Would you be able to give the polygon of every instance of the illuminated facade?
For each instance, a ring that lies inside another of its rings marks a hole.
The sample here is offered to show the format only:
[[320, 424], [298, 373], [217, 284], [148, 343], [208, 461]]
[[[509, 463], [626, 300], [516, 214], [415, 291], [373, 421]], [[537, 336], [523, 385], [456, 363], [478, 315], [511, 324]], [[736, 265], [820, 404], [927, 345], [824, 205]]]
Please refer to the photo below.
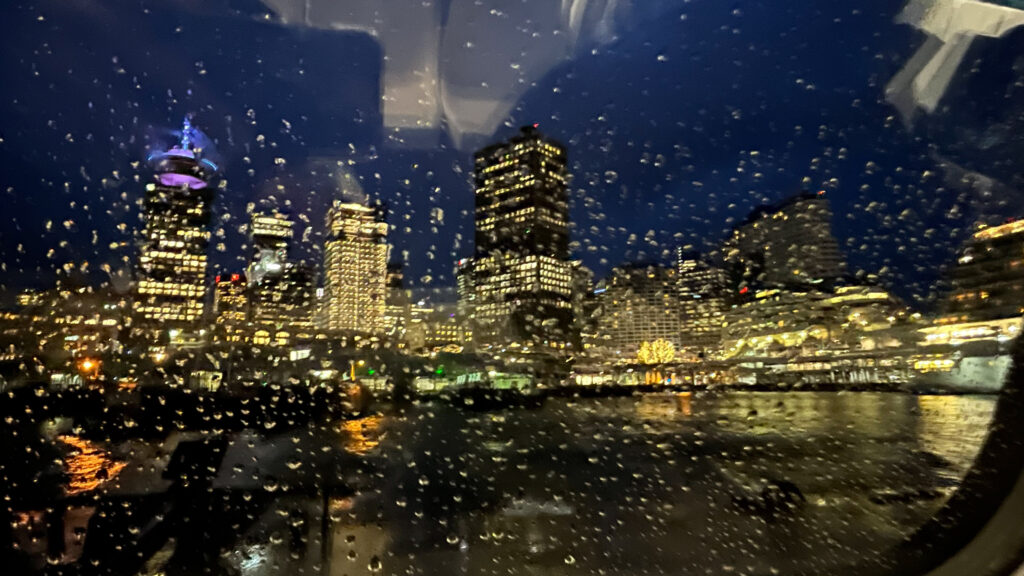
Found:
[[476, 152], [474, 163], [475, 193], [475, 256], [470, 264], [461, 265], [468, 273], [461, 278], [471, 281], [472, 289], [460, 289], [461, 309], [471, 314], [474, 343], [480, 348], [520, 347], [538, 351], [559, 352], [572, 348], [572, 266], [568, 259], [569, 251], [567, 157], [565, 146], [544, 136], [533, 126], [522, 128], [517, 136]]
[[130, 307], [127, 295], [119, 293], [108, 287], [94, 289], [81, 286], [60, 286], [46, 291], [25, 292], [19, 295], [19, 315], [7, 319], [14, 324], [20, 345], [14, 347], [26, 352], [39, 352], [48, 353], [60, 351], [71, 352], [74, 357], [102, 354], [119, 350], [121, 345], [120, 341]]
[[472, 268], [473, 260], [470, 258], [465, 258], [457, 261], [454, 273], [456, 281], [457, 309], [456, 312], [459, 321], [469, 327], [475, 303], [474, 283], [472, 273]]
[[166, 330], [193, 331], [203, 316], [206, 291], [207, 248], [210, 234], [209, 227], [214, 192], [209, 182], [217, 171], [216, 165], [202, 157], [202, 150], [191, 145], [194, 130], [186, 119], [180, 143], [168, 151], [151, 155], [148, 162], [155, 173], [155, 181], [146, 185], [143, 211], [144, 225], [133, 304], [136, 321], [145, 333], [155, 335]]
[[249, 291], [252, 311], [253, 342], [258, 345], [286, 346], [300, 340], [308, 340], [313, 338], [313, 322], [314, 278], [313, 271], [303, 263], [285, 263], [279, 273], [272, 275], [265, 275], [261, 281], [250, 285]]
[[246, 278], [240, 274], [215, 276], [214, 295], [214, 326], [213, 337], [215, 341], [220, 342], [238, 343], [247, 341], [249, 334], [249, 303]]
[[934, 325], [923, 330], [926, 345], [952, 344], [957, 345], [974, 342], [992, 342], [998, 344], [1012, 340], [1020, 334], [1024, 309], [1024, 220], [991, 227], [983, 227], [973, 234], [962, 250], [952, 274], [952, 291], [945, 303], [942, 314], [935, 320]]
[[676, 284], [677, 274], [674, 268], [653, 264], [637, 264], [615, 267], [598, 295], [600, 309], [597, 331], [608, 358], [620, 361], [631, 362], [636, 360], [643, 344], [663, 340], [678, 348], [681, 330], [680, 306]]
[[908, 347], [912, 344], [915, 318], [901, 302], [882, 288], [859, 285], [837, 287], [834, 291], [770, 289], [756, 292], [750, 300], [732, 307], [724, 316], [723, 346], [725, 357], [785, 358], [807, 355], [858, 353], [880, 353], [891, 354], [893, 349]]
[[324, 249], [325, 292], [322, 315], [323, 329], [332, 332], [349, 332], [383, 336], [387, 328], [385, 323], [387, 260], [387, 226], [380, 208], [361, 204], [336, 201], [327, 214], [328, 237]]
[[577, 349], [585, 353], [595, 348], [599, 341], [597, 330], [597, 299], [594, 293], [594, 273], [579, 260], [572, 261], [573, 279], [572, 298], [573, 320], [574, 324], [573, 335], [578, 337]]
[[462, 352], [464, 344], [470, 335], [464, 326], [458, 321], [454, 303], [431, 303], [425, 300], [420, 300], [411, 304], [406, 336], [406, 344], [410, 349], [432, 352]]
[[249, 281], [254, 284], [258, 284], [264, 277], [280, 275], [283, 271], [287, 260], [289, 245], [293, 235], [294, 222], [285, 215], [277, 212], [259, 212], [253, 214], [250, 227], [250, 240], [253, 252], [252, 259], [248, 272]]
[[723, 338], [723, 352], [726, 358], [744, 357], [775, 358], [795, 357], [803, 353], [811, 353], [825, 349], [830, 341], [830, 323], [832, 319], [824, 311], [822, 302], [828, 295], [818, 291], [805, 291], [770, 289], [756, 292], [751, 299], [733, 307], [725, 315]]
[[707, 262], [695, 253], [677, 249], [677, 268], [682, 330], [680, 338], [680, 345], [683, 353], [694, 359], [712, 358], [720, 352], [722, 327], [725, 312], [727, 308], [728, 278], [725, 270]]
[[845, 275], [845, 263], [831, 230], [832, 211], [823, 191], [817, 194], [803, 193], [776, 204], [757, 209], [741, 224], [734, 229], [723, 249], [725, 264], [735, 288], [753, 290], [762, 288], [828, 286]]
[[387, 266], [385, 315], [383, 321], [386, 335], [394, 341], [401, 341], [409, 324], [411, 312], [411, 299], [404, 285], [404, 276], [401, 264], [393, 263]]
[[250, 317], [252, 328], [252, 342], [257, 345], [286, 346], [298, 340], [307, 340], [313, 338], [313, 321], [314, 273], [306, 264], [287, 261], [295, 223], [287, 215], [274, 211], [253, 213], [250, 226], [250, 240], [252, 247], [252, 258], [249, 268], [249, 285]]

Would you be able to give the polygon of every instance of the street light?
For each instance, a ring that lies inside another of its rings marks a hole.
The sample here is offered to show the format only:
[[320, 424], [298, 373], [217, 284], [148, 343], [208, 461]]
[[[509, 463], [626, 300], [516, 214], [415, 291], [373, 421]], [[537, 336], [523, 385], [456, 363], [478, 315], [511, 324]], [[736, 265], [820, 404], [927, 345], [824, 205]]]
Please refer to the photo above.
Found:
[[[350, 367], [350, 379], [354, 382], [356, 378], [355, 375], [355, 371], [356, 361], [349, 359]], [[360, 367], [365, 365], [365, 361], [359, 359], [358, 364]]]
[[78, 366], [80, 371], [85, 378], [89, 380], [95, 380], [99, 378], [99, 373], [101, 362], [90, 358], [85, 358], [79, 362]]

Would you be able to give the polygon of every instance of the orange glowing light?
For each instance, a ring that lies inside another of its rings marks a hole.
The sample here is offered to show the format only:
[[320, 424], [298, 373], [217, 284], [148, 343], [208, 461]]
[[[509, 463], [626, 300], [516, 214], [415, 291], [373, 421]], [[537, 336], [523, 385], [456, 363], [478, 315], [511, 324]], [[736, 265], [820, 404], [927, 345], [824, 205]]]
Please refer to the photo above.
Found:
[[108, 454], [93, 443], [75, 436], [63, 435], [57, 438], [74, 449], [70, 455], [62, 461], [69, 480], [64, 489], [68, 496], [91, 491], [114, 479], [127, 464], [113, 459]]
[[381, 416], [366, 416], [368, 417], [345, 421], [342, 425], [342, 429], [349, 434], [345, 440], [344, 447], [348, 452], [361, 455], [367, 454], [379, 445], [379, 430], [382, 420]]

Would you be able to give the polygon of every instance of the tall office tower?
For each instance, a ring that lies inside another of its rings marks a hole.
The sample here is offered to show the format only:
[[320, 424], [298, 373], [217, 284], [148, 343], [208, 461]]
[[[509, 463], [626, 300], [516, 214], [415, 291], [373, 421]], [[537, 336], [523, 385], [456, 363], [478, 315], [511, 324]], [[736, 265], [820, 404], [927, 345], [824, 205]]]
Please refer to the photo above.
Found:
[[475, 322], [474, 318], [475, 312], [475, 295], [473, 283], [472, 266], [473, 258], [464, 258], [457, 261], [454, 272], [456, 283], [456, 305], [455, 309], [456, 319], [463, 332], [464, 338], [462, 344], [466, 347], [472, 349], [474, 341], [472, 327]]
[[816, 194], [804, 193], [791, 197], [779, 203], [754, 210], [743, 223], [735, 227], [723, 250], [724, 259], [735, 289], [740, 290], [747, 288], [746, 294], [759, 287], [827, 287], [845, 274], [845, 263], [831, 228], [832, 211], [823, 191]]
[[677, 274], [675, 268], [654, 264], [636, 263], [615, 267], [605, 283], [604, 291], [599, 294], [600, 313], [598, 317], [598, 332], [603, 346], [609, 354], [609, 360], [619, 360], [630, 361], [636, 358], [642, 344], [664, 339], [678, 348], [680, 343], [680, 310], [677, 286]]
[[314, 289], [314, 277], [312, 269], [303, 263], [286, 262], [279, 273], [265, 276], [260, 282], [250, 285], [250, 298], [252, 311], [253, 343], [263, 345], [286, 346], [294, 343], [298, 340], [308, 340], [314, 337], [312, 324]]
[[594, 273], [579, 260], [573, 260], [572, 265], [573, 274], [572, 287], [573, 335], [577, 337], [576, 349], [581, 353], [595, 347], [597, 338], [596, 325], [597, 300], [594, 294]]
[[454, 272], [456, 283], [457, 312], [457, 317], [463, 322], [469, 323], [473, 315], [473, 306], [475, 299], [475, 294], [473, 288], [472, 266], [473, 258], [464, 258], [457, 261]]
[[325, 295], [324, 294], [323, 329], [333, 332], [347, 332], [382, 336], [386, 330], [385, 322], [387, 262], [387, 226], [382, 208], [368, 205], [335, 201], [327, 216], [327, 238], [324, 251]]
[[411, 298], [404, 284], [404, 274], [401, 262], [387, 264], [386, 291], [386, 301], [384, 322], [385, 334], [397, 341], [401, 339], [409, 323], [411, 311]]
[[288, 262], [288, 253], [293, 235], [294, 222], [286, 215], [275, 211], [253, 212], [250, 229], [250, 239], [252, 247], [252, 258], [249, 268], [249, 294], [254, 343], [259, 345], [286, 346], [298, 339], [307, 339], [312, 337], [313, 272], [305, 264]]
[[677, 250], [677, 267], [682, 329], [680, 340], [681, 351], [693, 358], [702, 359], [715, 356], [720, 349], [722, 336], [722, 326], [727, 305], [728, 289], [728, 278], [726, 272], [721, 268], [709, 263], [696, 253], [685, 251], [680, 246]]
[[275, 211], [253, 213], [250, 228], [250, 240], [253, 252], [248, 272], [248, 278], [251, 283], [257, 284], [266, 277], [279, 275], [284, 269], [287, 260], [289, 245], [293, 235], [294, 222], [285, 215]]
[[196, 330], [204, 312], [205, 281], [213, 191], [211, 180], [217, 171], [217, 165], [202, 156], [202, 150], [194, 145], [195, 130], [186, 118], [180, 142], [169, 150], [150, 155], [149, 164], [155, 173], [155, 182], [147, 183], [143, 209], [144, 226], [138, 264], [138, 277], [134, 289], [134, 314], [142, 333], [151, 340], [163, 333], [190, 333]]
[[246, 341], [249, 334], [249, 304], [246, 278], [240, 274], [231, 274], [215, 276], [214, 295], [214, 322], [213, 339], [218, 342], [238, 343]]
[[477, 151], [474, 161], [475, 196], [475, 254], [471, 264], [473, 335], [477, 347], [498, 349], [512, 346], [537, 351], [565, 351], [572, 344], [572, 269], [569, 259], [567, 156], [565, 147], [540, 133], [535, 126], [528, 126], [511, 139]]

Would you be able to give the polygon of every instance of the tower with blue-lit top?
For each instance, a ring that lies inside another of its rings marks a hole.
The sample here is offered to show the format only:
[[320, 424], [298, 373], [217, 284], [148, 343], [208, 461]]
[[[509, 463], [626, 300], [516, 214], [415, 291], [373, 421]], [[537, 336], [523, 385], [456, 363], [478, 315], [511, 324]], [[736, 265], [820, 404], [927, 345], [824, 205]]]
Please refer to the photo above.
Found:
[[134, 323], [142, 334], [154, 341], [184, 342], [197, 340], [204, 309], [210, 225], [214, 195], [213, 181], [218, 171], [218, 165], [203, 156], [203, 150], [199, 145], [201, 134], [186, 117], [181, 133], [180, 140], [168, 150], [151, 154], [147, 160], [154, 177], [146, 184], [143, 211], [144, 225], [138, 259], [134, 298]]

